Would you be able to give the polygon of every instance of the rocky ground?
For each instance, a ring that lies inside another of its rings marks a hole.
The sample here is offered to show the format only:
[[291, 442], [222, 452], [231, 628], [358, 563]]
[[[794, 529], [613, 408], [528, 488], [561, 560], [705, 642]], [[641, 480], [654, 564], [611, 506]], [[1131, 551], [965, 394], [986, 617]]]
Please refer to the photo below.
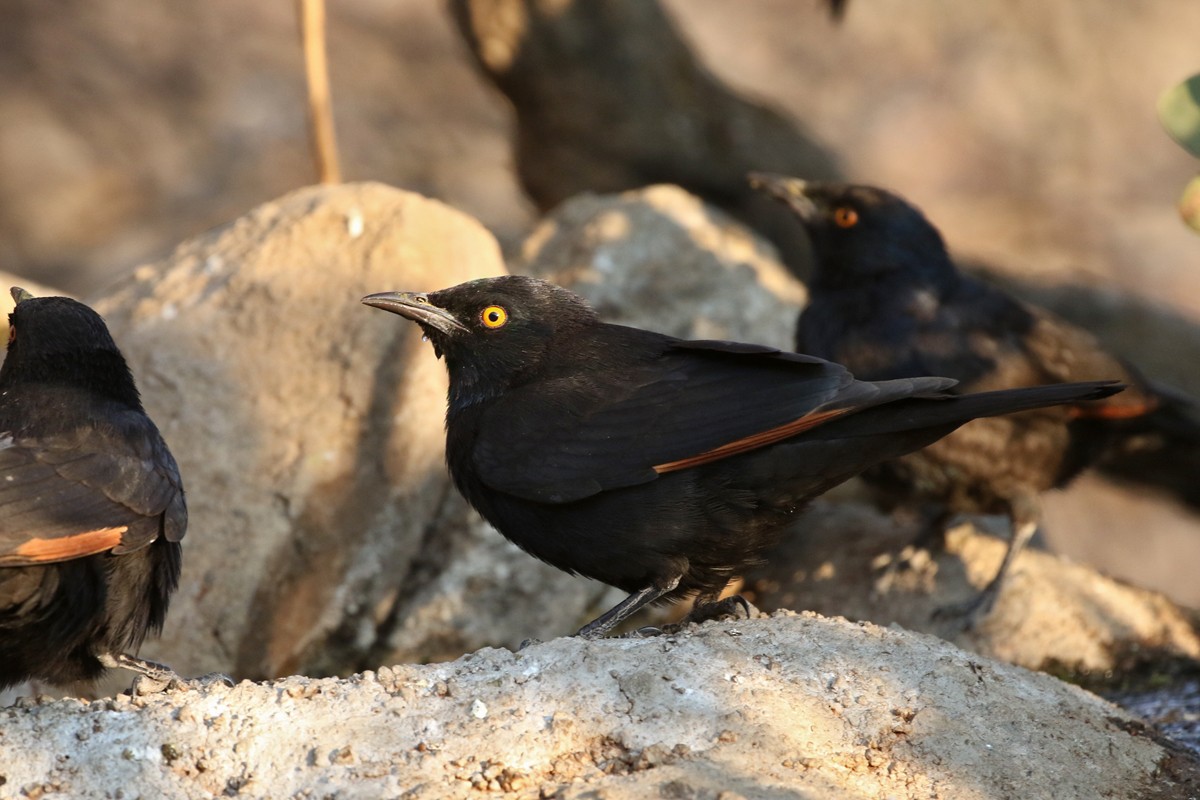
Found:
[[865, 798], [985, 800], [996, 798], [1187, 798], [1200, 791], [1200, 760], [1157, 736], [1124, 711], [1055, 679], [966, 653], [934, 637], [809, 615], [706, 624], [672, 636], [591, 642], [561, 638], [520, 651], [482, 650], [445, 665], [384, 667], [344, 679], [287, 678], [279, 681], [84, 703], [67, 700], [0, 710], [0, 791], [12, 796], [203, 798], [217, 796], [378, 798], [686, 798], [737, 800]]

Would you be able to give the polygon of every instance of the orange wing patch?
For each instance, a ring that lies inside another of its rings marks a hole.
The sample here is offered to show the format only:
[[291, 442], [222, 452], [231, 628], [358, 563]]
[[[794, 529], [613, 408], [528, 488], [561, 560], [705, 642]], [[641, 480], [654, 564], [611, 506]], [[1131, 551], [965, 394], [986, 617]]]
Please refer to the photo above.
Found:
[[806, 415], [779, 427], [758, 433], [717, 447], [697, 455], [659, 465], [653, 467], [656, 473], [662, 474], [702, 465], [747, 452], [790, 438], [857, 409], [845, 408]]
[[34, 538], [23, 543], [13, 552], [0, 555], [0, 566], [23, 566], [59, 562], [92, 555], [111, 549], [120, 543], [122, 535], [128, 530], [128, 526], [97, 529], [69, 536], [46, 539]]
[[1151, 399], [1144, 403], [1124, 404], [1111, 403], [1088, 405], [1070, 406], [1067, 410], [1070, 419], [1096, 419], [1119, 420], [1136, 418], [1152, 412], [1158, 408], [1159, 404], [1156, 400]]

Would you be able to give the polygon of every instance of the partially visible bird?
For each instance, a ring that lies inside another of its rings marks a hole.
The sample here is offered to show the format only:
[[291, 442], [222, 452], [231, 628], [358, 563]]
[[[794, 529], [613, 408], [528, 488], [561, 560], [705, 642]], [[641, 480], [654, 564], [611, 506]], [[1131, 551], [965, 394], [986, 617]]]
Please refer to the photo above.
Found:
[[[665, 183], [677, 185], [749, 224], [772, 241], [795, 271], [807, 272], [809, 255], [803, 236], [793, 230], [785, 213], [745, 186], [746, 170], [760, 168], [832, 178], [842, 174], [832, 154], [802, 125], [766, 103], [740, 95], [706, 68], [680, 31], [669, 9], [659, 0], [618, 0], [546, 3], [539, 0], [450, 0], [448, 8], [480, 70], [510, 101], [515, 121], [513, 162], [520, 185], [539, 210], [547, 211], [582, 193], [614, 193]], [[820, 13], [823, 2], [808, 8], [797, 6], [794, 24], [829, 27]], [[826, 9], [839, 19], [847, 0], [831, 0]]]
[[[886, 508], [924, 504], [931, 532], [939, 536], [951, 516], [960, 513], [1003, 513], [1012, 520], [1013, 536], [999, 572], [970, 611], [987, 613], [1014, 559], [1040, 523], [1040, 493], [1064, 485], [1086, 466], [1106, 459], [1127, 460], [1167, 446], [1190, 451], [1190, 465], [1200, 465], [1200, 417], [1193, 402], [1144, 378], [1132, 367], [1105, 351], [1091, 335], [1039, 308], [1018, 301], [993, 286], [959, 271], [950, 259], [940, 233], [921, 212], [896, 194], [870, 186], [812, 182], [776, 175], [751, 175], [752, 185], [784, 202], [807, 232], [814, 250], [815, 270], [808, 283], [809, 303], [800, 315], [795, 342], [797, 350], [839, 362], [863, 379], [882, 380], [938, 374], [959, 380], [956, 392], [995, 390], [1071, 381], [1110, 379], [1127, 384], [1127, 390], [1113, 397], [973, 422], [922, 451], [878, 466], [863, 474]], [[1185, 499], [1200, 508], [1200, 482], [1184, 468], [1177, 483], [1191, 488]]]
[[0, 370], [0, 689], [31, 679], [57, 684], [95, 680], [109, 667], [122, 667], [162, 681], [175, 677], [170, 669], [134, 656], [147, 633], [160, 631], [181, 570], [181, 540], [188, 524], [183, 487], [176, 463], [155, 426], [144, 411], [130, 371], [99, 314], [77, 301], [60, 297], [36, 298], [14, 287], [7, 356]]
[[649, 602], [696, 594], [699, 615], [708, 616], [725, 584], [759, 559], [807, 501], [879, 461], [919, 449], [974, 417], [1105, 396], [1120, 390], [1111, 384], [1073, 384], [954, 397], [947, 393], [954, 381], [927, 377], [875, 383], [857, 381], [839, 364], [754, 344], [680, 340], [663, 334], [601, 322], [579, 296], [532, 277], [510, 276], [477, 280], [432, 293], [384, 293], [367, 296], [363, 302], [417, 322], [449, 370], [446, 459], [455, 484], [471, 504], [506, 537], [531, 554], [567, 572], [585, 575], [630, 592], [628, 598], [578, 631], [582, 637], [601, 636]]

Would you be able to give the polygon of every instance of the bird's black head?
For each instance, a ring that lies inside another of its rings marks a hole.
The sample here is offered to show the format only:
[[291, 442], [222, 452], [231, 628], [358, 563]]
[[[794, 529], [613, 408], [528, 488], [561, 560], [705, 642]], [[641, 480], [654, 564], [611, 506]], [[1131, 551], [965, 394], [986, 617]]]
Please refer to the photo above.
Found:
[[10, 291], [17, 304], [9, 316], [9, 336], [6, 356], [0, 371], [0, 385], [10, 385], [15, 380], [31, 383], [53, 384], [88, 389], [140, 408], [140, 400], [129, 369], [100, 315], [84, 304], [66, 297], [34, 297], [26, 290], [15, 287]]
[[467, 405], [521, 383], [540, 363], [555, 342], [597, 322], [596, 314], [580, 297], [562, 288], [538, 279], [518, 275], [479, 279], [430, 293], [394, 292], [372, 294], [361, 302], [405, 317], [419, 324], [439, 357], [445, 358], [451, 379], [451, 405]]
[[956, 274], [940, 234], [918, 209], [896, 194], [872, 186], [807, 181], [783, 176], [756, 173], [750, 176], [751, 185], [784, 203], [805, 226], [813, 246], [816, 263], [812, 283], [818, 287], [861, 287], [864, 281], [890, 278], [934, 284], [953, 279]]

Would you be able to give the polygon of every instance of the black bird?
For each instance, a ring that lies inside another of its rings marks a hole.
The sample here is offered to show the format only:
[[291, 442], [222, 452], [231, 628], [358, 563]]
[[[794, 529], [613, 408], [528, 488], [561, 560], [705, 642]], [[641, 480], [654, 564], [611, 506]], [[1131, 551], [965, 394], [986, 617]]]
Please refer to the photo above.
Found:
[[449, 371], [446, 457], [454, 482], [470, 503], [505, 536], [531, 554], [567, 572], [585, 575], [630, 592], [628, 598], [580, 630], [579, 636], [598, 637], [648, 603], [694, 594], [702, 616], [731, 578], [756, 561], [807, 501], [874, 463], [922, 447], [974, 417], [1112, 394], [1119, 388], [1108, 384], [1069, 385], [956, 397], [946, 394], [954, 381], [927, 377], [879, 383], [858, 382], [839, 364], [758, 345], [715, 341], [686, 341], [644, 330], [603, 323], [578, 296], [551, 284], [524, 276], [476, 280], [432, 293], [380, 293], [362, 301], [418, 322]]
[[155, 426], [143, 410], [131, 373], [99, 314], [79, 302], [61, 297], [36, 298], [14, 287], [7, 356], [0, 370], [0, 689], [34, 678], [54, 684], [95, 680], [109, 667], [123, 667], [162, 681], [175, 676], [171, 669], [133, 657], [148, 632], [160, 632], [181, 569], [181, 541], [188, 523], [183, 489], [176, 463]]
[[[1134, 369], [1104, 350], [1091, 335], [1039, 308], [1017, 301], [994, 286], [960, 272], [950, 259], [938, 230], [913, 206], [893, 193], [869, 186], [807, 182], [786, 176], [751, 175], [751, 183], [786, 204], [807, 230], [815, 255], [815, 271], [808, 283], [809, 303], [799, 316], [796, 349], [839, 362], [863, 379], [882, 380], [938, 374], [959, 380], [956, 392], [994, 390], [1070, 381], [1112, 379], [1127, 385], [1126, 391], [1109, 398], [972, 422], [922, 451], [868, 470], [863, 477], [876, 488], [885, 509], [921, 503], [935, 541], [956, 513], [1003, 513], [1012, 520], [1013, 537], [999, 572], [973, 609], [986, 614], [1012, 561], [1040, 523], [1040, 492], [1063, 485], [1097, 459], [1145, 460], [1147, 451], [1172, 443], [1191, 449], [1191, 464], [1200, 464], [1200, 431], [1193, 402], [1145, 379]], [[1200, 486], [1193, 470], [1183, 475], [1193, 505], [1200, 507]]]

